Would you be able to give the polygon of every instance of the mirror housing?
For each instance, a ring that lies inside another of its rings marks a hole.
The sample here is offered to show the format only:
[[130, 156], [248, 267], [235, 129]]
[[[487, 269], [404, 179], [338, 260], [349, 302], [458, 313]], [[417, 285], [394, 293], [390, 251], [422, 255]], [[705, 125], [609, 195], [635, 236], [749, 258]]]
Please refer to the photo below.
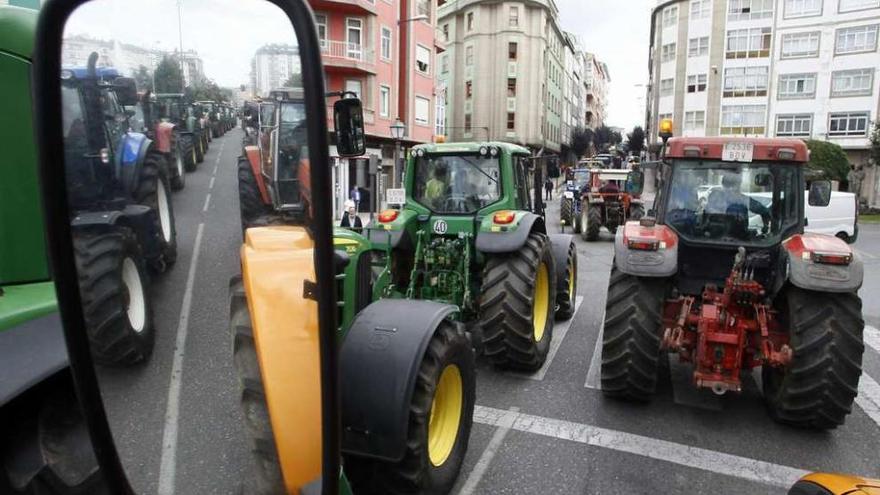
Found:
[[754, 185], [761, 187], [769, 187], [772, 183], [772, 175], [768, 174], [757, 174], [754, 179]]
[[642, 193], [644, 185], [644, 173], [640, 170], [633, 170], [627, 174], [627, 176], [624, 188], [625, 192], [631, 194], [638, 195]]
[[340, 157], [354, 157], [363, 155], [366, 151], [363, 112], [360, 99], [348, 97], [337, 100], [334, 104], [334, 117], [337, 151]]
[[118, 77], [113, 82], [113, 87], [120, 105], [125, 106], [134, 106], [139, 102], [135, 79], [127, 77]]
[[831, 197], [831, 181], [827, 180], [818, 180], [811, 182], [808, 195], [808, 202], [809, 206], [826, 207], [829, 205]]

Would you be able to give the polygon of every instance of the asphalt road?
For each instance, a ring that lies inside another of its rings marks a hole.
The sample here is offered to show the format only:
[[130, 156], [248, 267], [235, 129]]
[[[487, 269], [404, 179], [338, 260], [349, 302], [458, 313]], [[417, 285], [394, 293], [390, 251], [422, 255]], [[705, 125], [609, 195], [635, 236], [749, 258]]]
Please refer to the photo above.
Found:
[[[480, 363], [475, 418], [467, 456], [454, 494], [684, 493], [780, 493], [806, 470], [828, 470], [880, 476], [880, 385], [880, 333], [871, 328], [864, 362], [867, 378], [862, 380], [859, 402], [843, 427], [829, 432], [802, 431], [774, 423], [763, 409], [758, 385], [751, 381], [742, 395], [715, 396], [697, 393], [688, 385], [687, 370], [673, 364], [664, 372], [655, 401], [639, 406], [604, 399], [598, 389], [598, 347], [612, 253], [612, 237], [605, 231], [600, 242], [587, 243], [578, 238], [580, 305], [570, 324], [557, 324], [550, 359], [542, 370], [530, 376], [499, 371]], [[129, 370], [101, 370], [105, 396], [119, 449], [135, 489], [140, 493], [236, 493], [249, 461], [231, 356], [227, 295], [228, 280], [238, 272], [240, 237], [235, 168], [242, 134], [236, 129], [213, 141], [204, 163], [187, 177], [186, 189], [174, 195], [179, 258], [173, 269], [152, 281], [157, 333], [155, 353], [145, 365]], [[880, 226], [865, 225], [855, 246], [865, 263], [864, 308], [867, 322], [880, 325]], [[547, 222], [558, 231], [558, 201], [551, 202]]]

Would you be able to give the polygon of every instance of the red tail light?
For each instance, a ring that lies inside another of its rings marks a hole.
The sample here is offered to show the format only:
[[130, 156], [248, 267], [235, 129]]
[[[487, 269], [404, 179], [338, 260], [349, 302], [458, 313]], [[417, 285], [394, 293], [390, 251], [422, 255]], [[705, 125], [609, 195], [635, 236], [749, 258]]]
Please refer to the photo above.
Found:
[[388, 223], [392, 222], [398, 218], [399, 212], [398, 210], [389, 209], [384, 211], [379, 214], [378, 219], [380, 223]]
[[837, 265], [849, 265], [852, 261], [852, 254], [835, 254], [829, 253], [813, 252], [811, 256], [813, 262], [822, 264]]
[[629, 249], [647, 251], [655, 251], [659, 250], [660, 245], [660, 241], [655, 239], [630, 239], [627, 244]]
[[499, 224], [503, 225], [512, 223], [515, 218], [515, 213], [511, 211], [498, 211], [493, 216], [493, 221], [495, 224]]

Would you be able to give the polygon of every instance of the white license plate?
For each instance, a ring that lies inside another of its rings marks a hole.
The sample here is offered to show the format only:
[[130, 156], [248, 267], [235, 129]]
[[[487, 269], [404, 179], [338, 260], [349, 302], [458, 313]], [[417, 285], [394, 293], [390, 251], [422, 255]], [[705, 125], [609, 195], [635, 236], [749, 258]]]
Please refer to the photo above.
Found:
[[749, 162], [753, 162], [753, 156], [754, 146], [752, 143], [736, 142], [729, 142], [723, 144], [722, 161]]

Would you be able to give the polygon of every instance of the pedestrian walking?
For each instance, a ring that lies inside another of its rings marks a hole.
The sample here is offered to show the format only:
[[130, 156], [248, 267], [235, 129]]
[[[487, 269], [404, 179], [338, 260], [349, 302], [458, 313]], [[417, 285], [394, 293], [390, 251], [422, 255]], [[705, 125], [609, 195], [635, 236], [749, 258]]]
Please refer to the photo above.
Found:
[[545, 200], [549, 200], [548, 201], [552, 200], [553, 183], [551, 179], [548, 177], [545, 181], [544, 185], [545, 189]]

